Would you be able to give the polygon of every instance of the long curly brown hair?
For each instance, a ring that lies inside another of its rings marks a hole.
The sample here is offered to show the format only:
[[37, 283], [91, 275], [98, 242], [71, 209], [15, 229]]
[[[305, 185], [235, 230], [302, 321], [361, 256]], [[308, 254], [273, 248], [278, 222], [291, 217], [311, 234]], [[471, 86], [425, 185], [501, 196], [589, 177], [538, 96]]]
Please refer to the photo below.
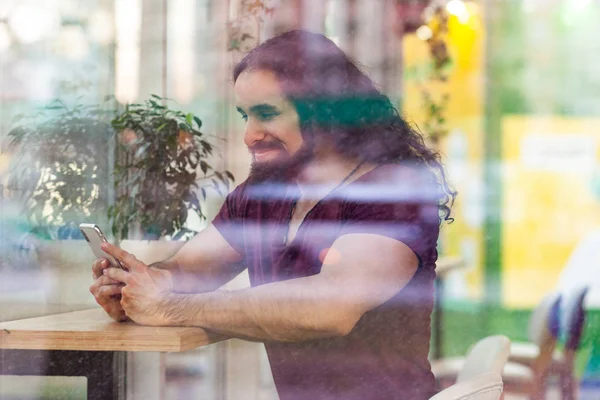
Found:
[[271, 70], [277, 76], [287, 97], [293, 102], [299, 115], [303, 135], [327, 135], [330, 141], [342, 155], [376, 164], [403, 163], [426, 167], [435, 174], [439, 191], [438, 203], [441, 221], [452, 221], [451, 210], [457, 192], [450, 187], [438, 153], [427, 146], [422, 135], [402, 118], [387, 96], [381, 93], [371, 79], [334, 43], [323, 35], [300, 30], [292, 30], [270, 39], [248, 53], [235, 67], [233, 73], [234, 83], [243, 71], [259, 69]]

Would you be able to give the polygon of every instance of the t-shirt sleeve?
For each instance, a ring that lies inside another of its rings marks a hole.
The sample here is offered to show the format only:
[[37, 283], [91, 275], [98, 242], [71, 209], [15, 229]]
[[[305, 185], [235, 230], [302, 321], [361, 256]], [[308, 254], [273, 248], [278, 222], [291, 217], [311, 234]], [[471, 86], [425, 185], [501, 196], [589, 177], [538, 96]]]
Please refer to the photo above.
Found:
[[367, 233], [381, 235], [395, 239], [407, 245], [418, 257], [420, 266], [433, 263], [437, 257], [436, 249], [439, 232], [438, 189], [431, 175], [411, 174], [406, 176], [399, 182], [395, 182], [391, 185], [387, 182], [370, 182], [362, 184], [355, 199], [348, 201], [340, 235], [355, 233]]
[[244, 254], [244, 228], [243, 224], [244, 216], [244, 199], [245, 183], [242, 183], [231, 192], [227, 197], [220, 210], [211, 223], [220, 233], [229, 244], [240, 254]]

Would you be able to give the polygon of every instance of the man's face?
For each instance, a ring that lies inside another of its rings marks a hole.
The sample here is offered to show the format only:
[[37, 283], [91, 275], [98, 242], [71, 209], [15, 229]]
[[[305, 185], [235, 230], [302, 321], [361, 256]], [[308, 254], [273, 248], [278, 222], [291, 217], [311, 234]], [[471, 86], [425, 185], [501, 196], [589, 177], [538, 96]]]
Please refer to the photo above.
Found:
[[252, 175], [263, 177], [288, 176], [312, 157], [312, 147], [305, 142], [301, 133], [298, 114], [293, 104], [283, 94], [276, 76], [270, 71], [264, 70], [242, 71], [235, 84], [236, 108], [246, 122], [244, 141], [252, 155]]

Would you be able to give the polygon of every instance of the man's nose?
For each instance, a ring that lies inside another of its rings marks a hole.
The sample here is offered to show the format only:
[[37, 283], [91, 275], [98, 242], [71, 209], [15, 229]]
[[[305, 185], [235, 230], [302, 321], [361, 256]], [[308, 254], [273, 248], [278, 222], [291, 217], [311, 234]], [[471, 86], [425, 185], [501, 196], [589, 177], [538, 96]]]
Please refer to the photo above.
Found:
[[261, 125], [255, 121], [251, 117], [246, 123], [245, 131], [244, 136], [244, 141], [246, 146], [250, 147], [256, 143], [261, 141], [264, 139], [265, 135], [264, 131]]

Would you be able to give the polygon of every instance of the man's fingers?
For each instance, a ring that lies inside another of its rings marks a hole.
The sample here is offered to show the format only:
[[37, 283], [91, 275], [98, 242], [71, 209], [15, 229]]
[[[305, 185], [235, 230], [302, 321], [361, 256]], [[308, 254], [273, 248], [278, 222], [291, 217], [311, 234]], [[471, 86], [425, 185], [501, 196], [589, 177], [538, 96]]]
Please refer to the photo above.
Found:
[[103, 286], [98, 289], [97, 296], [98, 297], [102, 299], [111, 300], [115, 300], [110, 297], [121, 294], [122, 286], [110, 285], [108, 286]]
[[117, 280], [113, 279], [108, 276], [102, 274], [99, 278], [95, 280], [93, 284], [89, 287], [92, 289], [93, 288], [96, 290], [101, 287], [105, 285], [122, 285], [123, 283]]
[[101, 298], [101, 297], [105, 290], [104, 288], [111, 288], [111, 291], [114, 290], [120, 295], [120, 290], [124, 285], [124, 284], [107, 276], [104, 275], [99, 278], [91, 285], [89, 290], [91, 294], [95, 297], [98, 302], [103, 302], [107, 299]]
[[141, 270], [147, 267], [146, 265], [140, 261], [131, 254], [127, 252], [108, 242], [104, 242], [101, 246], [102, 250], [116, 258], [121, 261], [124, 266], [131, 270]]
[[95, 280], [102, 276], [102, 270], [109, 267], [110, 266], [109, 261], [104, 258], [100, 258], [94, 262], [92, 266], [93, 276], [94, 280]]
[[109, 277], [110, 276], [104, 275], [103, 275], [99, 278], [100, 284], [101, 286], [108, 285], [122, 285], [122, 282], [119, 281]]
[[89, 290], [91, 294], [95, 297], [96, 297], [97, 292], [100, 286], [100, 285], [97, 279], [90, 287]]
[[105, 276], [117, 281], [123, 283], [127, 284], [131, 278], [131, 274], [121, 269], [117, 268], [108, 268], [103, 271], [103, 272]]
[[120, 322], [124, 322], [128, 319], [124, 311], [118, 302], [114, 301], [102, 307], [105, 311], [110, 317], [116, 321]]

